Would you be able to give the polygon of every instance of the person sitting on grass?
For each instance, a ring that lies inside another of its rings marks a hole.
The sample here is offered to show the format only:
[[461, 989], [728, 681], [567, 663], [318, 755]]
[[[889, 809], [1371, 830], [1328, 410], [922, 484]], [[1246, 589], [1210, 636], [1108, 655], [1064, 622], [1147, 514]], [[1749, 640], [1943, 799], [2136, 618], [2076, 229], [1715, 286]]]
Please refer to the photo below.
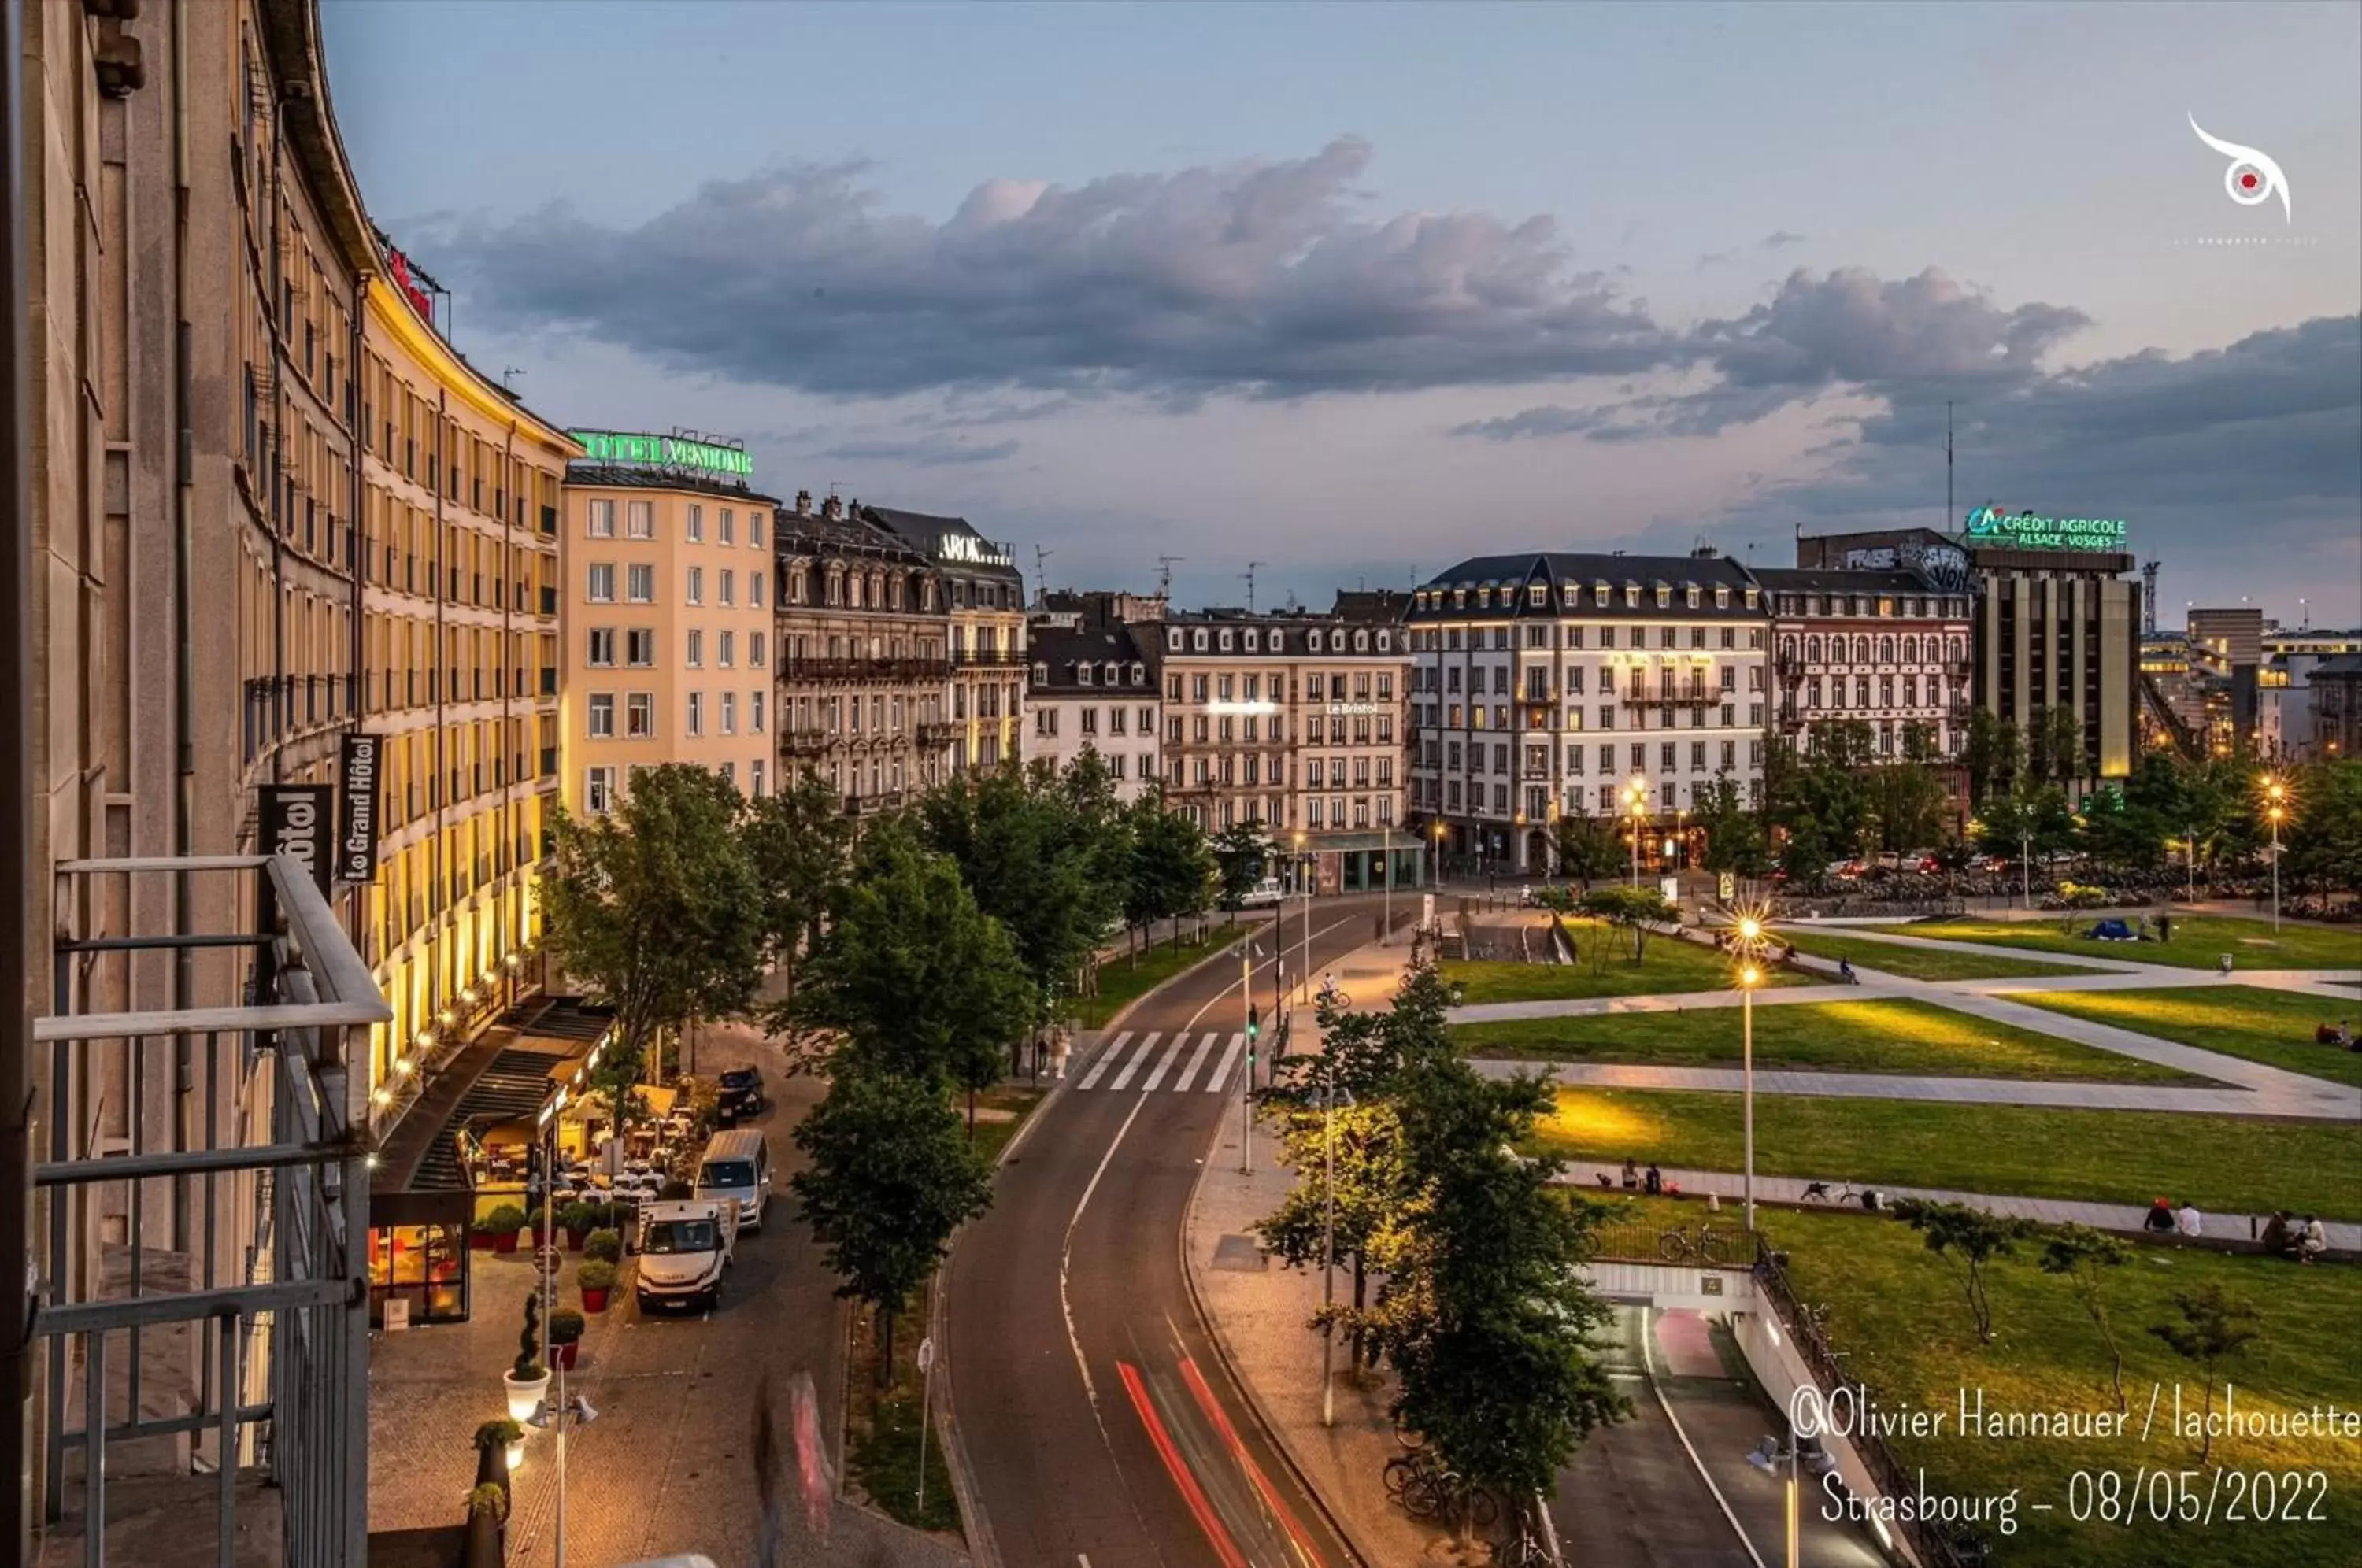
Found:
[[2296, 1255], [2300, 1263], [2312, 1264], [2327, 1252], [2327, 1237], [2323, 1222], [2315, 1215], [2307, 1215], [2299, 1232]]
[[2267, 1222], [2260, 1236], [2260, 1243], [2267, 1255], [2278, 1256], [2293, 1255], [2295, 1238], [2289, 1222], [2289, 1217], [2284, 1210], [2275, 1210]]
[[1621, 1179], [1622, 1187], [1628, 1190], [1637, 1190], [1640, 1185], [1639, 1173], [1635, 1160], [1628, 1157], [1622, 1167]]
[[1644, 1181], [1645, 1190], [1650, 1195], [1661, 1195], [1665, 1189], [1665, 1183], [1660, 1169], [1653, 1162], [1646, 1173]]
[[2143, 1221], [2143, 1229], [2152, 1232], [2169, 1233], [2177, 1230], [2173, 1207], [2167, 1197], [2157, 1197]]

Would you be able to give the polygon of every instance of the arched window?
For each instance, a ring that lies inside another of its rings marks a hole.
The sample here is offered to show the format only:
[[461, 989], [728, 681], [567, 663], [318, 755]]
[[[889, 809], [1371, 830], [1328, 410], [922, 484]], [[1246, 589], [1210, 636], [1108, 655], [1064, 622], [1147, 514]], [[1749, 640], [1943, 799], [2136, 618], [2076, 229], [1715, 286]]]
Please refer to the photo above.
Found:
[[1892, 635], [1882, 635], [1878, 640], [1878, 650], [1879, 661], [1882, 664], [1893, 664], [1895, 654], [1895, 641]]
[[1856, 636], [1853, 640], [1853, 661], [1858, 664], [1867, 664], [1871, 657], [1871, 642], [1869, 637], [1865, 635]]
[[1919, 657], [1919, 639], [1915, 635], [1906, 635], [1902, 642], [1902, 657], [1905, 664], [1917, 664]]
[[1782, 659], [1792, 662], [1796, 658], [1798, 650], [1797, 640], [1793, 635], [1783, 637], [1780, 646]]
[[1959, 662], [1965, 657], [1963, 639], [1956, 635], [1948, 639], [1948, 657], [1952, 661]]
[[1805, 658], [1808, 663], [1819, 664], [1823, 657], [1823, 645], [1821, 637], [1816, 635], [1805, 638]]

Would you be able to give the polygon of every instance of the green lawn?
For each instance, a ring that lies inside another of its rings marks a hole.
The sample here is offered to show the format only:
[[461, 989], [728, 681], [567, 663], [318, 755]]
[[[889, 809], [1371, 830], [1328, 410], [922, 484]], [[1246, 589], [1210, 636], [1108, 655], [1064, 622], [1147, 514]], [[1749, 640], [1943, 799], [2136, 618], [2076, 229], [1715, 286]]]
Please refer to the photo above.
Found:
[[1930, 981], [2047, 976], [2073, 976], [2103, 972], [2084, 966], [1915, 947], [1783, 924], [1776, 930], [1776, 940], [1792, 944], [1804, 953], [1829, 960], [1849, 959], [1859, 968], [1872, 969], [1904, 977]]
[[[2172, 915], [2172, 942], [2113, 943], [2095, 941], [2081, 934], [2099, 921], [2117, 917], [2117, 911], [2103, 911], [2053, 914], [2030, 921], [1948, 920], [1866, 928], [1904, 935], [2125, 959], [2181, 967], [2213, 969], [2221, 954], [2231, 953], [2237, 966], [2251, 968], [2362, 968], [2362, 930], [2287, 924], [2276, 935], [2268, 921], [2220, 916]], [[2136, 917], [2124, 915], [2129, 925]]]
[[1222, 950], [1261, 926], [1261, 922], [1225, 922], [1209, 926], [1202, 940], [1161, 944], [1139, 954], [1120, 956], [1098, 966], [1097, 996], [1079, 999], [1076, 1010], [1079, 1028], [1099, 1029], [1123, 1007], [1214, 953]]
[[847, 1386], [846, 1441], [849, 1478], [879, 1508], [906, 1526], [923, 1530], [960, 1533], [962, 1521], [939, 1441], [925, 1441], [925, 1496], [923, 1509], [918, 1505], [923, 1380], [916, 1365], [917, 1348], [926, 1333], [922, 1293], [896, 1320], [890, 1382], [882, 1387], [875, 1379], [879, 1352], [874, 1313], [856, 1308]]
[[[1661, 934], [1648, 936], [1639, 963], [1632, 961], [1632, 935], [1584, 919], [1567, 922], [1577, 945], [1578, 961], [1573, 965], [1455, 960], [1442, 965], [1444, 977], [1462, 986], [1467, 1004], [1729, 990], [1735, 985], [1732, 957], [1716, 949]], [[1766, 977], [1766, 985], [1811, 983], [1808, 978], [1775, 969]], [[1541, 933], [1536, 933], [1537, 951], [1541, 947]]]
[[1006, 1112], [1006, 1118], [979, 1116], [975, 1128], [975, 1145], [988, 1164], [997, 1162], [1003, 1148], [1012, 1141], [1035, 1107], [1047, 1094], [1047, 1085], [1038, 1089], [1021, 1083], [1009, 1083], [978, 1093], [977, 1103], [979, 1112]]
[[[1887, 999], [1757, 1007], [1754, 1021], [1755, 1057], [1763, 1067], [1945, 1077], [2197, 1083], [2204, 1080], [2141, 1060], [1975, 1017], [1915, 999]], [[1454, 1026], [1452, 1037], [1473, 1055], [1566, 1061], [1730, 1066], [1741, 1062], [1741, 1009], [1718, 1006], [1681, 1011], [1518, 1020]]]
[[2362, 1032], [2362, 1008], [2356, 1001], [2245, 986], [2097, 991], [2013, 993], [2010, 999], [2344, 1084], [2362, 1086], [2362, 1054], [2314, 1043], [2315, 1027], [2343, 1019]]
[[[1900, 1221], [1860, 1213], [1770, 1210], [1759, 1221], [1777, 1247], [1789, 1253], [1789, 1275], [1803, 1300], [1827, 1307], [1830, 1340], [1889, 1411], [1907, 1406], [1952, 1415], [1936, 1436], [1891, 1440], [1906, 1471], [1926, 1465], [1930, 1494], [1991, 1496], [2018, 1489], [2017, 1534], [1994, 1540], [1996, 1563], [2071, 1563], [2086, 1568], [2145, 1568], [2160, 1563], [2206, 1564], [2206, 1568], [2323, 1568], [2351, 1563], [2362, 1529], [2362, 1442], [2331, 1437], [2218, 1439], [2210, 1463], [2233, 1471], [2325, 1471], [2324, 1522], [2230, 1522], [2218, 1511], [2213, 1525], [2075, 1523], [2070, 1507], [2069, 1481], [2077, 1471], [2121, 1473], [2126, 1490], [2138, 1470], [2195, 1471], [2202, 1489], [2213, 1484], [2190, 1442], [2170, 1433], [2175, 1384], [2191, 1402], [2202, 1399], [2203, 1377], [2147, 1330], [2178, 1319], [2172, 1295], [2213, 1283], [2257, 1308], [2264, 1341], [2227, 1369], [2241, 1410], [2262, 1413], [2362, 1405], [2362, 1358], [2355, 1353], [2355, 1325], [2362, 1320], [2362, 1269], [2139, 1245], [2125, 1264], [2107, 1272], [2104, 1300], [2124, 1353], [2129, 1421], [2121, 1437], [2021, 1439], [1961, 1436], [1957, 1419], [1962, 1387], [1982, 1390], [1986, 1408], [2114, 1411], [2109, 1360], [2098, 1332], [2062, 1279], [2038, 1271], [2038, 1242], [1995, 1264], [1988, 1275], [1998, 1340], [1979, 1344], [1948, 1266]], [[1639, 1201], [1632, 1219], [1683, 1224], [1701, 1218], [1698, 1205]], [[2152, 1388], [2162, 1386], [2150, 1441], [2137, 1441]]]
[[[2296, 1121], [2197, 1114], [1759, 1095], [1756, 1103], [1757, 1168], [1760, 1172], [1959, 1190], [2146, 1205], [2158, 1195], [2191, 1199], [2203, 1211], [2316, 1210], [2327, 1219], [2362, 1219], [2362, 1123]], [[1540, 1143], [1568, 1156], [1730, 1172], [1742, 1168], [1740, 1098], [1737, 1093], [1562, 1088], [1557, 1111], [1536, 1130]]]

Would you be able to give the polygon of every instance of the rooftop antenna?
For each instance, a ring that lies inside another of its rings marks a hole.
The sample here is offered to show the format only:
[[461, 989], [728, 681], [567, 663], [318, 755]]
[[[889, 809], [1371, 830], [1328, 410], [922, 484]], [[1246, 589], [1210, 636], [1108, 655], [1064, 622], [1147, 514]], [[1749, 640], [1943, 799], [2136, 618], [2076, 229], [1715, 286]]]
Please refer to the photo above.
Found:
[[1166, 555], [1158, 557], [1159, 569], [1160, 595], [1169, 600], [1173, 564], [1184, 561], [1187, 558]]
[[1054, 552], [1037, 545], [1034, 548], [1036, 558], [1037, 593], [1045, 603], [1047, 589], [1046, 561]]
[[2157, 587], [2160, 562], [2153, 559], [2144, 564], [2140, 570], [2143, 580], [2143, 635], [2153, 636], [2157, 635]]
[[1248, 564], [1245, 571], [1241, 574], [1244, 579], [1246, 589], [1247, 610], [1251, 615], [1254, 610], [1254, 572], [1256, 569], [1270, 563], [1258, 560], [1251, 560]]
[[1946, 458], [1947, 462], [1947, 493], [1945, 516], [1943, 525], [1939, 532], [1950, 532], [1956, 514], [1954, 480], [1955, 469], [1953, 426], [1953, 402], [1947, 400]]
[[508, 366], [502, 370], [501, 376], [504, 390], [507, 390], [511, 378], [528, 372], [521, 367]]

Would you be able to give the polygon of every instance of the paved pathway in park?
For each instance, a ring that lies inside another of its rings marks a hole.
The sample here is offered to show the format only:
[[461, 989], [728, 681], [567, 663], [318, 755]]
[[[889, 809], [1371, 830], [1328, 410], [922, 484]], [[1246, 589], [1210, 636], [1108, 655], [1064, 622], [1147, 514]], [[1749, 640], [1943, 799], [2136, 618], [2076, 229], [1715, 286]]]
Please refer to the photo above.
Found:
[[[1988, 1211], [2016, 1216], [2050, 1224], [2075, 1222], [2114, 1231], [2140, 1232], [2147, 1211], [2137, 1206], [2006, 1195], [1980, 1194], [1879, 1183], [1875, 1189], [1889, 1199], [1904, 1198], [1966, 1204]], [[1742, 1174], [1664, 1168], [1661, 1176], [1684, 1196], [1713, 1194], [1722, 1200], [1740, 1200], [1746, 1185]], [[2265, 1218], [2239, 1213], [2212, 1213], [2202, 1216], [2203, 1236], [2218, 1239], [2247, 1240], [2260, 1232]], [[1759, 1175], [1754, 1183], [1758, 1203], [1802, 1204], [1810, 1177]], [[1603, 1176], [1613, 1185], [1620, 1179], [1620, 1165], [1572, 1161], [1559, 1179], [1564, 1185], [1595, 1190]], [[2331, 1249], [2342, 1252], [2362, 1251], [2362, 1222], [2323, 1221]], [[1833, 1188], [1841, 1187], [1838, 1177], [1824, 1178]], [[1730, 1222], [1741, 1222], [1735, 1211]]]
[[[2227, 1088], [1783, 1070], [1757, 1069], [1753, 1076], [1759, 1094], [2190, 1113], [2346, 1121], [2362, 1119], [2362, 1091], [2321, 1082], [2313, 1095]], [[1605, 1063], [1539, 1063], [1481, 1057], [1471, 1064], [1488, 1077], [1504, 1078], [1541, 1066], [1555, 1082], [1571, 1087], [1738, 1093], [1745, 1087], [1741, 1069]]]

